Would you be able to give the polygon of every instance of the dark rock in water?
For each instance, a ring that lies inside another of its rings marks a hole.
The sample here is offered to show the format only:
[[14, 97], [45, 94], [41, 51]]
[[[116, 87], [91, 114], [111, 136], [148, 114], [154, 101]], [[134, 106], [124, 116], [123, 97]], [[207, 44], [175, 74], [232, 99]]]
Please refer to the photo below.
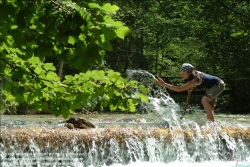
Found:
[[10, 123], [0, 122], [0, 130], [1, 128], [2, 127], [10, 127], [14, 126]]
[[100, 122], [105, 123], [116, 123], [116, 120], [112, 119], [104, 119]]
[[74, 129], [74, 125], [70, 123], [67, 123], [65, 126], [70, 129]]
[[76, 109], [75, 112], [79, 114], [86, 114], [84, 115], [93, 114], [98, 114], [98, 111], [90, 111], [83, 107], [84, 108], [78, 109]]
[[70, 118], [65, 122], [67, 123], [66, 126], [67, 127], [70, 129], [76, 128], [83, 129], [95, 128], [96, 126], [90, 122], [85, 119], [79, 118]]
[[167, 121], [163, 121], [157, 126], [160, 128], [169, 128], [169, 123]]
[[50, 124], [52, 124], [52, 122], [48, 120], [45, 120], [45, 123]]
[[27, 123], [25, 121], [19, 120], [15, 120], [14, 123], [14, 125], [25, 125]]
[[123, 118], [125, 119], [121, 119], [116, 122], [125, 123], [147, 123], [147, 121], [143, 118], [139, 119], [141, 118]]

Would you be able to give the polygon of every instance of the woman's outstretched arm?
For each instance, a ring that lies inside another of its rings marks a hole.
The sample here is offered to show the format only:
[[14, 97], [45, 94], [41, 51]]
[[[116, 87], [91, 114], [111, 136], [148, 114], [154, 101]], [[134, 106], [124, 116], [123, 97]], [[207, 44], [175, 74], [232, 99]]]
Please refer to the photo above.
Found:
[[155, 80], [158, 84], [163, 86], [167, 88], [177, 92], [181, 92], [189, 89], [190, 88], [194, 88], [192, 87], [196, 86], [197, 82], [194, 80], [192, 80], [180, 86], [176, 86], [166, 83], [160, 78], [159, 78]]

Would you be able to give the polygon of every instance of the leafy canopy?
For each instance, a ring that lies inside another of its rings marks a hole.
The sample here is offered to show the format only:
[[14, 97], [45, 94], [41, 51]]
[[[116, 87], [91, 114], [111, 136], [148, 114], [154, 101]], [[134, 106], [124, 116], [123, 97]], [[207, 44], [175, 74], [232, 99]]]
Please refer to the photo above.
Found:
[[[0, 2], [1, 20], [0, 55], [0, 64], [1, 68], [0, 72], [8, 81], [3, 86], [3, 97], [9, 101], [14, 100], [18, 102], [26, 102], [40, 110], [50, 110], [55, 116], [62, 115], [65, 119], [76, 110], [84, 106], [89, 105], [94, 108], [98, 103], [102, 109], [107, 107], [112, 111], [118, 109], [123, 110], [134, 111], [138, 102], [142, 100], [147, 101], [147, 89], [136, 81], [131, 81], [121, 76], [120, 73], [110, 70], [103, 71], [99, 70], [89, 70], [90, 66], [94, 64], [102, 65], [104, 58], [104, 51], [112, 51], [111, 40], [118, 38], [124, 39], [126, 35], [130, 34], [130, 29], [121, 22], [112, 19], [112, 15], [115, 15], [119, 7], [108, 3], [102, 5], [90, 0], [75, 2], [68, 0], [59, 1], [45, 0], [30, 1], [22, 0], [4, 0]], [[55, 65], [50, 61], [51, 57], [64, 62], [71, 68], [81, 71], [79, 74], [72, 75], [68, 75], [62, 80], [58, 77]]]

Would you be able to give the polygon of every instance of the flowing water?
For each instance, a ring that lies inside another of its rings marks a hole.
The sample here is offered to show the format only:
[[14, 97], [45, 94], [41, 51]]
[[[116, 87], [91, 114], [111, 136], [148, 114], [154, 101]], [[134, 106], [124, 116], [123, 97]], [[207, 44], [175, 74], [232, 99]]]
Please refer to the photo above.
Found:
[[150, 88], [149, 102], [140, 105], [141, 114], [110, 114], [72, 115], [72, 117], [80, 117], [88, 120], [98, 127], [91, 129], [70, 129], [66, 128], [62, 117], [55, 117], [51, 115], [10, 115], [1, 115], [1, 136], [0, 141], [1, 155], [1, 167], [12, 167], [16, 166], [35, 167], [41, 166], [95, 167], [107, 167], [105, 166], [118, 167], [150, 166], [169, 167], [177, 166], [196, 167], [204, 166], [215, 167], [250, 167], [250, 115], [235, 115], [215, 114], [216, 124], [207, 121], [204, 111], [198, 108], [194, 108], [192, 113], [185, 115], [184, 119], [179, 119], [183, 109], [168, 95], [165, 89], [154, 84], [154, 75], [142, 70], [129, 70], [128, 76], [145, 84]]

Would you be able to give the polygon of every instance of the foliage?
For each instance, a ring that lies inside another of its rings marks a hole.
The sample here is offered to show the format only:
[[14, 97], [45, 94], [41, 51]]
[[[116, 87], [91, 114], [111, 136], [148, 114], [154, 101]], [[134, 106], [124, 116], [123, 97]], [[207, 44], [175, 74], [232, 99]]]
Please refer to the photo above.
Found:
[[[189, 1], [162, 1], [150, 0], [140, 1], [132, 0], [130, 1], [108, 0], [122, 7], [116, 16], [130, 27], [133, 33], [123, 41], [117, 39], [113, 44], [114, 52], [108, 52], [106, 60], [109, 65], [114, 69], [123, 72], [130, 68], [135, 69], [137, 68], [147, 70], [155, 75], [167, 77], [179, 76], [179, 68], [182, 63], [188, 62], [194, 65], [198, 70], [218, 76], [226, 82], [226, 89], [230, 91], [231, 95], [227, 98], [221, 97], [228, 101], [223, 103], [223, 108], [230, 110], [235, 107], [235, 103], [237, 103], [237, 107], [246, 105], [241, 99], [250, 99], [241, 95], [241, 91], [249, 92], [249, 88], [244, 87], [242, 83], [239, 89], [235, 90], [231, 89], [231, 85], [238, 82], [250, 80], [250, 74], [249, 63], [250, 59], [249, 52], [250, 47], [249, 20], [250, 3], [246, 0], [241, 1], [229, 0], [215, 0], [211, 1], [207, 0]], [[250, 112], [244, 109], [242, 113]]]
[[[4, 90], [11, 90], [10, 95], [14, 95], [21, 91], [26, 92], [30, 90], [34, 91], [32, 84], [37, 83], [43, 88], [50, 84], [57, 86], [68, 91], [77, 87], [60, 80], [56, 73], [58, 69], [56, 65], [59, 60], [65, 62], [64, 74], [74, 77], [77, 75], [82, 76], [87, 70], [104, 69], [105, 76], [109, 74], [108, 69], [124, 73], [129, 69], [141, 69], [146, 70], [155, 75], [166, 77], [179, 76], [180, 65], [185, 62], [192, 63], [197, 69], [221, 77], [226, 83], [226, 88], [231, 94], [221, 97], [223, 108], [230, 110], [236, 106], [240, 112], [242, 106], [246, 106], [245, 102], [250, 100], [246, 93], [250, 89], [245, 85], [250, 81], [249, 54], [250, 44], [249, 23], [250, 17], [249, 13], [250, 7], [249, 1], [245, 0], [240, 1], [232, 0], [211, 0], [180, 1], [146, 0], [142, 1], [134, 0], [124, 1], [120, 0], [74, 1], [31, 1], [1, 0], [1, 26], [2, 30], [0, 38], [1, 52], [1, 72], [13, 82], [12, 86], [5, 86]], [[104, 104], [101, 94], [88, 97], [88, 105], [100, 107]], [[103, 85], [90, 78], [94, 90]], [[29, 81], [29, 88], [24, 86]], [[242, 113], [248, 112], [244, 107]], [[23, 89], [12, 89], [15, 86]], [[88, 80], [80, 80], [85, 84]], [[52, 102], [52, 98], [44, 101]], [[113, 101], [108, 98], [109, 104]], [[131, 29], [132, 33], [127, 35]]]
[[[115, 15], [119, 7], [109, 3], [99, 4], [94, 1], [89, 0], [79, 3], [70, 0], [58, 1], [47, 0], [43, 1], [5, 0], [0, 1], [1, 19], [0, 58], [1, 73], [7, 79], [11, 81], [3, 84], [3, 98], [8, 101], [15, 101], [19, 103], [24, 101], [40, 110], [49, 110], [56, 116], [62, 114], [65, 119], [76, 110], [92, 101], [93, 108], [99, 101], [101, 108], [108, 107], [113, 111], [118, 108], [123, 110], [135, 111], [135, 107], [140, 100], [148, 101], [145, 95], [148, 90], [137, 82], [122, 78], [120, 74], [111, 70], [107, 71], [88, 71], [92, 64], [103, 65], [104, 51], [107, 50], [111, 51], [112, 47], [110, 43], [112, 39], [119, 38], [124, 39], [126, 35], [130, 33], [130, 29], [121, 22], [112, 19], [112, 15]], [[79, 70], [81, 73], [73, 75], [68, 75], [62, 80], [58, 77], [55, 65], [49, 61], [51, 56], [55, 59], [64, 61], [70, 68]], [[131, 92], [131, 89], [136, 89], [140, 87], [141, 93], [136, 92]]]

